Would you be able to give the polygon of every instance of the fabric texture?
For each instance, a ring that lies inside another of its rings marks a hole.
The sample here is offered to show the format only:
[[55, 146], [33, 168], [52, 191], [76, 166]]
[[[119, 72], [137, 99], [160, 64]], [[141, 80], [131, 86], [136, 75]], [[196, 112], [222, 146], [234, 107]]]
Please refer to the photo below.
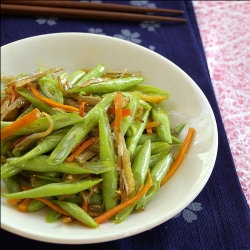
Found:
[[218, 128], [219, 139], [218, 154], [214, 169], [208, 183], [194, 201], [178, 215], [166, 222], [148, 231], [126, 238], [105, 243], [81, 245], [63, 245], [46, 243], [28, 239], [15, 235], [1, 229], [1, 245], [2, 249], [52, 249], [85, 249], [140, 250], [150, 250], [159, 249], [170, 250], [231, 249], [240, 249], [245, 250], [250, 249], [250, 212], [239, 182], [216, 99], [211, 82], [200, 35], [193, 8], [192, 2], [188, 1], [115, 1], [120, 3], [152, 7], [160, 7], [184, 10], [187, 23], [183, 24], [144, 22], [119, 22], [84, 20], [72, 20], [59, 18], [23, 17], [1, 16], [1, 46], [20, 39], [41, 34], [61, 32], [83, 32], [104, 34], [109, 36], [113, 36], [128, 40], [153, 50], [172, 61], [189, 75], [198, 85], [207, 97], [215, 115]]

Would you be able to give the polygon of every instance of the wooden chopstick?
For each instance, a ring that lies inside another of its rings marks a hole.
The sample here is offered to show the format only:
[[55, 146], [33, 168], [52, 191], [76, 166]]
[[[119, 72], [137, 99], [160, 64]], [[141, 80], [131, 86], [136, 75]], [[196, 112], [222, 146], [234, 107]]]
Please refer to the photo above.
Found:
[[84, 2], [78, 2], [66, 0], [62, 1], [36, 1], [28, 0], [30, 1], [24, 0], [15, 1], [13, 0], [2, 0], [1, 3], [5, 3], [19, 5], [25, 5], [38, 6], [51, 7], [70, 8], [74, 8], [94, 10], [114, 11], [121, 12], [140, 12], [145, 13], [150, 12], [159, 13], [180, 14], [178, 15], [185, 13], [181, 10], [170, 9], [158, 8], [152, 8], [136, 6], [125, 5], [117, 4], [104, 3]]
[[[186, 22], [186, 19], [169, 16], [158, 16], [151, 14], [152, 12], [156, 13], [183, 14], [183, 11], [179, 10], [174, 10], [158, 8], [149, 8], [136, 6], [132, 6], [117, 4], [98, 3], [84, 2], [62, 1], [25, 1], [1, 0], [1, 14], [10, 15], [40, 16], [48, 16], [70, 18], [95, 19], [104, 20], [116, 20], [139, 21], [146, 21], [179, 22]], [[138, 12], [149, 13], [147, 14], [139, 14], [134, 12]]]

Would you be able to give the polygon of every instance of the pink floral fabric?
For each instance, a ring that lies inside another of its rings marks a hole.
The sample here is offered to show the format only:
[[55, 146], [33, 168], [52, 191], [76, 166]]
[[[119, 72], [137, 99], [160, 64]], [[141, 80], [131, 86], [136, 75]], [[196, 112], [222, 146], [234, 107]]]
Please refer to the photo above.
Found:
[[250, 207], [250, 1], [193, 1], [195, 11], [203, 42], [212, 81], [226, 131], [236, 168], [243, 191]]

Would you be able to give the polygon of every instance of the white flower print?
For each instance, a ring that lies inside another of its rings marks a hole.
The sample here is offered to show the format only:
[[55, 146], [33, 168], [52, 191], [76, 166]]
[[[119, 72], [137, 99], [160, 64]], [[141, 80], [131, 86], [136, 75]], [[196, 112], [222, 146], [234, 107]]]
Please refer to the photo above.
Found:
[[89, 27], [88, 32], [96, 34], [101, 34], [106, 35], [102, 32], [103, 30], [104, 29], [96, 28], [90, 28]]
[[136, 43], [139, 43], [137, 44], [141, 43], [141, 39], [139, 39], [140, 35], [138, 32], [131, 33], [131, 31], [127, 29], [125, 29], [121, 30], [121, 32], [123, 34], [115, 34], [114, 37], [115, 37], [126, 40]]
[[149, 49], [154, 51], [155, 50], [155, 46], [153, 45], [149, 45]]
[[56, 25], [57, 22], [55, 21], [59, 19], [58, 18], [39, 18], [35, 21], [40, 25], [46, 24], [46, 23], [50, 26]]
[[197, 215], [193, 212], [197, 211], [201, 211], [203, 208], [202, 209], [202, 205], [203, 204], [199, 203], [193, 202], [195, 203], [192, 203], [188, 206], [181, 212], [172, 218], [176, 218], [178, 217], [182, 214], [184, 219], [188, 222], [191, 223], [192, 221], [197, 220]]
[[139, 25], [143, 28], [145, 28], [149, 31], [155, 31], [155, 28], [159, 28], [160, 26], [160, 24], [154, 21], [145, 21], [143, 22]]
[[132, 5], [145, 7], [156, 8], [156, 5], [153, 3], [149, 3], [149, 1], [130, 1], [131, 6]]

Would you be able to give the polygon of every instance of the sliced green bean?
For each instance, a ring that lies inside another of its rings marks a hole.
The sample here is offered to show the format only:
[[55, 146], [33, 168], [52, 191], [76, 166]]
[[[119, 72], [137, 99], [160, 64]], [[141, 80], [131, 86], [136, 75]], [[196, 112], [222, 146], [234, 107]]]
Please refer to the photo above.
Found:
[[92, 228], [94, 228], [98, 227], [98, 223], [96, 223], [94, 219], [91, 217], [81, 208], [76, 204], [64, 201], [53, 200], [53, 202], [66, 212], [77, 220]]
[[168, 154], [158, 162], [153, 168], [151, 172], [152, 180], [153, 178], [153, 185], [145, 195], [137, 202], [136, 209], [139, 210], [143, 210], [146, 204], [156, 195], [160, 188], [161, 182], [164, 177], [168, 171], [173, 161], [173, 159], [172, 154]]
[[98, 78], [102, 76], [105, 72], [105, 68], [104, 65], [100, 64], [98, 65], [89, 71], [88, 73], [84, 74], [84, 76], [75, 84], [76, 88], [77, 86], [81, 86], [86, 81], [92, 78]]
[[[149, 165], [151, 152], [151, 141], [148, 140], [142, 145], [137, 154], [132, 164], [132, 170], [135, 181], [135, 193], [134, 191], [135, 194], [144, 183], [146, 176], [147, 173], [149, 169]], [[134, 208], [136, 204], [133, 204], [128, 207], [120, 212], [115, 216], [115, 222], [118, 223], [124, 221]]]
[[61, 91], [58, 86], [57, 81], [54, 77], [53, 79], [52, 76], [48, 74], [38, 79], [38, 81], [37, 81], [43, 93], [46, 97], [59, 103], [63, 103], [64, 102], [63, 95]]
[[162, 105], [163, 104], [152, 104], [152, 117], [153, 121], [159, 121], [160, 123], [161, 124], [156, 127], [156, 131], [159, 138], [160, 137], [162, 141], [164, 141], [170, 144], [172, 143], [171, 133], [170, 129], [170, 125], [167, 113]]
[[71, 93], [77, 93], [81, 92], [90, 93], [109, 93], [117, 91], [121, 91], [125, 90], [130, 87], [137, 85], [145, 80], [143, 79], [145, 78], [137, 76], [139, 77], [131, 77], [115, 79], [112, 79], [108, 81], [105, 81], [98, 83], [77, 88], [69, 89], [68, 92]]
[[49, 211], [47, 215], [45, 220], [46, 220], [47, 223], [52, 223], [56, 221], [61, 215], [62, 217], [62, 214], [58, 212], [51, 208], [49, 208]]
[[5, 178], [4, 181], [7, 188], [10, 193], [20, 192], [21, 190], [21, 186], [19, 181], [16, 175], [14, 176], [12, 176], [8, 178]]
[[44, 155], [39, 155], [37, 156], [32, 158], [24, 161], [17, 162], [14, 160], [9, 163], [4, 164], [1, 169], [1, 175], [2, 173], [2, 169], [3, 167], [8, 168], [8, 165], [10, 168], [14, 167], [19, 168], [25, 170], [37, 172], [49, 172], [54, 171], [63, 173], [68, 174], [98, 174], [112, 170], [116, 168], [116, 164], [112, 163], [108, 161], [88, 162], [83, 163], [85, 164], [80, 164], [76, 162], [67, 162], [59, 163], [55, 165], [51, 165], [47, 163], [48, 157], [50, 156]]
[[[53, 122], [53, 131], [58, 130], [77, 123], [82, 121], [82, 117], [75, 113], [59, 113], [61, 114], [52, 115], [50, 116]], [[41, 117], [43, 118], [39, 118], [33, 122], [21, 128], [12, 135], [23, 135], [37, 133], [45, 131], [48, 129], [49, 125], [48, 119], [45, 117]], [[12, 124], [12, 122], [1, 122], [1, 124], [2, 128], [7, 126], [8, 125]]]
[[44, 140], [35, 147], [22, 156], [14, 160], [9, 163], [10, 165], [14, 165], [20, 162], [21, 162], [34, 158], [39, 155], [49, 152], [54, 149], [66, 134], [69, 131], [67, 130], [61, 130], [45, 137]]
[[16, 166], [11, 166], [7, 163], [5, 163], [1, 168], [1, 179], [3, 179], [8, 178], [17, 174], [21, 172], [23, 169], [15, 167]]
[[58, 183], [53, 183], [39, 187], [20, 192], [13, 193], [7, 194], [2, 194], [3, 197], [8, 198], [33, 198], [42, 197], [55, 196], [67, 194], [74, 194], [89, 188], [101, 182], [101, 179], [96, 179], [91, 179], [77, 180]]
[[67, 79], [69, 83], [69, 87], [72, 87], [76, 85], [78, 81], [79, 82], [81, 80], [86, 73], [85, 71], [81, 70], [77, 70], [75, 71], [69, 75], [68, 75]]
[[127, 148], [131, 156], [133, 155], [136, 148], [138, 142], [145, 128], [147, 119], [148, 119], [149, 114], [149, 110], [147, 109], [145, 109], [141, 117], [142, 122], [135, 122], [133, 126], [134, 130], [133, 134], [127, 137], [126, 142]]
[[140, 85], [135, 86], [129, 89], [131, 91], [139, 91], [146, 94], [161, 95], [165, 96], [167, 100], [168, 98], [169, 100], [170, 95], [169, 93], [161, 89], [154, 86], [140, 84]]
[[46, 206], [47, 205], [43, 202], [38, 200], [33, 199], [29, 204], [27, 209], [29, 213], [30, 212], [34, 212], [37, 211]]
[[159, 161], [169, 153], [166, 151], [160, 151], [162, 152], [152, 155], [151, 155], [150, 159], [149, 168], [152, 169], [158, 161]]
[[99, 110], [99, 108], [103, 109], [107, 109], [112, 101], [113, 101], [115, 93], [110, 93], [112, 94], [108, 94], [97, 104], [82, 118], [82, 122], [75, 124], [58, 145], [53, 151], [48, 159], [48, 163], [52, 165], [62, 162], [65, 160], [72, 150], [74, 146], [76, 146], [92, 129], [98, 122]]
[[51, 115], [53, 115], [59, 113], [59, 111], [57, 111], [47, 104], [40, 100], [35, 97], [34, 97], [33, 93], [29, 90], [25, 88], [17, 88], [17, 90], [16, 90], [18, 93], [29, 101], [36, 107], [40, 110], [45, 112]]
[[[100, 154], [100, 159], [101, 161], [106, 160], [110, 161], [110, 162], [115, 164], [115, 150], [112, 138], [112, 135], [110, 127], [109, 120], [107, 114], [108, 113], [104, 110], [99, 109], [99, 132]], [[108, 210], [112, 208], [118, 204], [118, 196], [117, 192], [118, 184], [118, 172], [116, 168], [112, 170], [104, 173], [102, 173], [103, 182], [102, 180], [102, 192], [105, 209]]]
[[122, 121], [122, 130], [124, 135], [125, 135], [128, 129], [132, 124], [136, 114], [139, 104], [139, 97], [138, 93], [136, 93], [130, 96], [130, 100], [127, 106], [125, 107], [131, 109], [131, 115], [123, 118]]

